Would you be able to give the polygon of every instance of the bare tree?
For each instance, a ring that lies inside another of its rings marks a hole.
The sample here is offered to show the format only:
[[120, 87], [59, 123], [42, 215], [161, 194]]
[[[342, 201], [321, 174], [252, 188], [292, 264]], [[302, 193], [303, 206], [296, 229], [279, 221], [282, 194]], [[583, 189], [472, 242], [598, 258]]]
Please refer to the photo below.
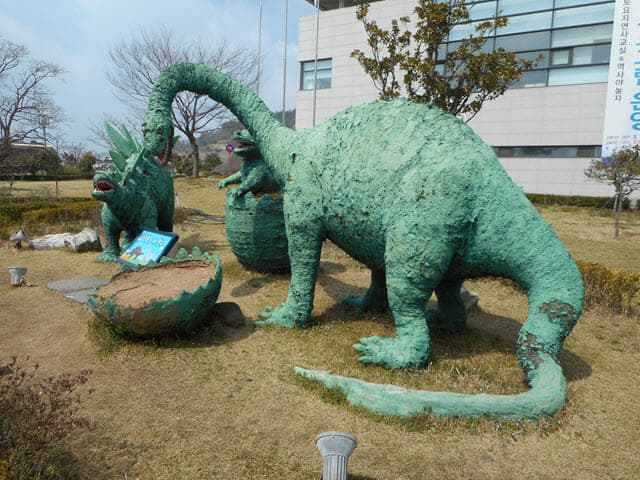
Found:
[[[161, 72], [170, 66], [182, 62], [203, 63], [233, 77], [247, 86], [254, 86], [257, 76], [257, 55], [252, 51], [241, 48], [232, 48], [223, 40], [213, 47], [201, 41], [183, 43], [176, 40], [172, 31], [166, 28], [152, 31], [141, 30], [127, 41], [120, 42], [110, 50], [108, 55], [111, 65], [107, 72], [107, 78], [115, 90], [117, 98], [129, 107], [137, 117], [141, 118], [146, 110], [149, 95], [155, 81]], [[193, 158], [193, 177], [199, 177], [199, 150], [196, 135], [212, 131], [229, 114], [226, 108], [205, 95], [200, 95], [190, 92], [181, 92], [174, 101], [172, 114], [174, 126], [185, 135], [191, 146]]]
[[0, 39], [0, 163], [2, 163], [11, 152], [13, 143], [28, 140], [41, 140], [45, 138], [47, 128], [54, 128], [65, 119], [62, 110], [52, 100], [51, 93], [45, 86], [46, 81], [64, 73], [61, 67], [52, 63], [30, 59], [27, 48], [7, 40]]
[[77, 167], [80, 161], [87, 152], [87, 148], [83, 144], [72, 142], [73, 143], [64, 144], [61, 149], [61, 157], [65, 166]]
[[585, 171], [586, 177], [602, 183], [608, 184], [613, 186], [615, 190], [615, 194], [614, 211], [616, 212], [615, 233], [615, 238], [619, 238], [619, 227], [623, 201], [629, 198], [633, 192], [640, 189], [640, 145], [632, 145], [613, 152], [611, 156], [601, 159], [593, 160]]

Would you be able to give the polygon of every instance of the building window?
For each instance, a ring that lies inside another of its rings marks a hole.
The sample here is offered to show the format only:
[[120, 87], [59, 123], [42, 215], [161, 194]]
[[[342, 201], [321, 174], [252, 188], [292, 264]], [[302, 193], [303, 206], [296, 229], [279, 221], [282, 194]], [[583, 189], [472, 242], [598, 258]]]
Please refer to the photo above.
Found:
[[[332, 66], [332, 59], [323, 59], [317, 61], [317, 88], [320, 89], [331, 88]], [[315, 59], [311, 61], [306, 61], [301, 63], [301, 90], [314, 90], [314, 80], [316, 77], [316, 73], [315, 68], [316, 64]]]
[[438, 62], [444, 62], [445, 57], [459, 45], [461, 39], [475, 32], [475, 26], [483, 20], [493, 17], [496, 13], [510, 17], [508, 24], [495, 32], [486, 34], [487, 41], [482, 50], [486, 52], [501, 48], [508, 52], [515, 52], [518, 58], [536, 61], [532, 69], [524, 73], [521, 79], [510, 88], [540, 87], [589, 83], [606, 83], [608, 79], [608, 69], [615, 2], [611, 0], [503, 0], [474, 1], [470, 0], [470, 22], [453, 27], [449, 35], [448, 42], [440, 47], [438, 54]]
[[501, 158], [516, 157], [571, 157], [578, 158], [599, 157], [601, 154], [601, 145], [586, 146], [524, 146], [502, 147], [493, 147], [496, 154]]

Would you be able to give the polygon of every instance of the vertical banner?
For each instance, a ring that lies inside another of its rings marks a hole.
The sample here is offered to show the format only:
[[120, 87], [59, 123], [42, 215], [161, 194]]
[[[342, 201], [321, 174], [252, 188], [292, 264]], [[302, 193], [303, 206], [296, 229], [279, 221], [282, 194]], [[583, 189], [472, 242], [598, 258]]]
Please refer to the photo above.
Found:
[[640, 143], [640, 0], [616, 0], [611, 49], [602, 149], [602, 158], [610, 156], [614, 151]]

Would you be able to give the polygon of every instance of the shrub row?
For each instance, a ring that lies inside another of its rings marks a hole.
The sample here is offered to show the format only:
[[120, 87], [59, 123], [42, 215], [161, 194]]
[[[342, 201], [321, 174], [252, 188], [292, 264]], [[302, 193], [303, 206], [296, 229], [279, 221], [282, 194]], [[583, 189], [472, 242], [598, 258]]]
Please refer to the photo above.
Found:
[[[526, 193], [527, 197], [533, 204], [542, 205], [576, 206], [578, 207], [597, 208], [613, 208], [614, 200], [612, 197], [598, 197], [576, 196], [551, 195], [545, 194], [534, 194]], [[629, 199], [625, 199], [622, 206], [624, 210], [629, 210], [631, 203]]]
[[[581, 273], [585, 289], [584, 304], [584, 310], [596, 307], [603, 307], [612, 312], [628, 315], [632, 313], [635, 298], [640, 292], [640, 274], [615, 271], [601, 264], [576, 262]], [[524, 291], [517, 282], [508, 278], [496, 277], [497, 282], [523, 293]]]
[[[61, 200], [23, 199], [13, 198], [9, 201], [0, 201], [0, 218], [3, 218], [12, 223], [20, 223], [26, 219], [31, 218], [36, 218], [40, 221], [48, 221], [47, 218], [51, 218], [51, 222], [58, 221], [63, 211], [69, 211], [71, 216], [80, 219], [90, 218], [94, 214], [95, 210], [100, 208], [102, 203], [95, 200], [84, 198], [66, 198]], [[85, 211], [84, 216], [82, 215], [81, 211]]]
[[640, 275], [623, 272], [617, 272], [597, 263], [578, 263], [584, 281], [585, 291], [584, 308], [591, 308], [597, 306], [602, 306], [616, 313], [630, 314], [631, 312], [635, 296], [640, 292]]

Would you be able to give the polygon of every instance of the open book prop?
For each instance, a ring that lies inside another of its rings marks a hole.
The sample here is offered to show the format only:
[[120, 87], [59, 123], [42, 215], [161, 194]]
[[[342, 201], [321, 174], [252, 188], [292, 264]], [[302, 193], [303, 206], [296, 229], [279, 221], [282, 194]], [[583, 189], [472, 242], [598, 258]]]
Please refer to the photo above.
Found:
[[119, 257], [118, 261], [127, 266], [135, 268], [153, 263], [159, 262], [162, 257], [167, 254], [176, 242], [178, 238], [177, 234], [145, 228], [131, 243]]

